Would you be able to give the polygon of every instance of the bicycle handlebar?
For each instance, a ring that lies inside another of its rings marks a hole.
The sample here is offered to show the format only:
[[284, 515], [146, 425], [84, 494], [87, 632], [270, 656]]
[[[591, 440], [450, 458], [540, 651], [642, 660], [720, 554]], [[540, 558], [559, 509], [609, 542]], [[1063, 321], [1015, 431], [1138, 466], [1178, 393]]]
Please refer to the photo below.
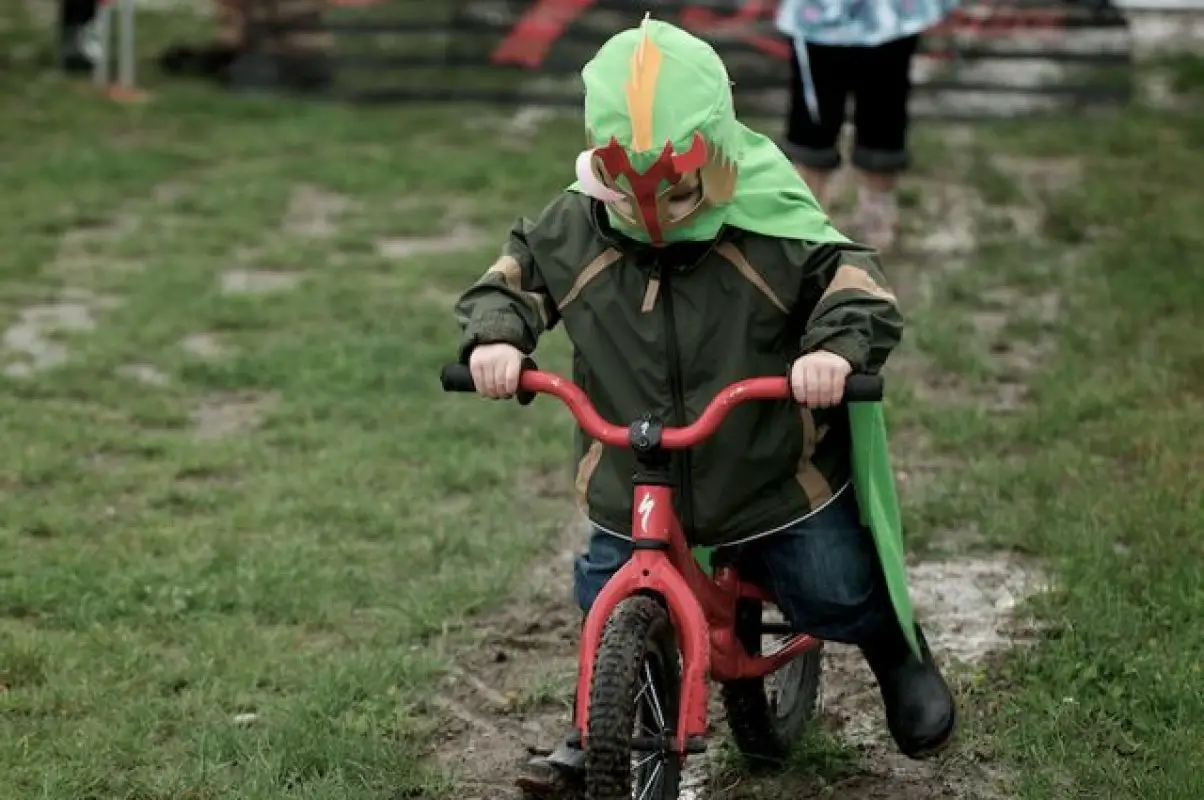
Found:
[[[665, 427], [661, 434], [661, 447], [668, 449], [684, 449], [692, 447], [711, 436], [729, 413], [741, 403], [759, 400], [783, 400], [792, 398], [792, 391], [787, 377], [761, 377], [744, 380], [730, 385], [717, 394], [694, 422], [684, 427]], [[595, 440], [612, 447], [626, 447], [632, 442], [632, 431], [626, 426], [614, 425], [601, 417], [583, 390], [571, 381], [558, 375], [528, 368], [520, 376], [520, 389], [524, 394], [553, 394], [566, 405], [586, 434]], [[854, 374], [846, 378], [843, 402], [877, 402], [883, 398], [884, 382], [881, 376]], [[476, 388], [469, 368], [462, 364], [447, 364], [441, 370], [441, 382], [445, 392], [475, 392]]]

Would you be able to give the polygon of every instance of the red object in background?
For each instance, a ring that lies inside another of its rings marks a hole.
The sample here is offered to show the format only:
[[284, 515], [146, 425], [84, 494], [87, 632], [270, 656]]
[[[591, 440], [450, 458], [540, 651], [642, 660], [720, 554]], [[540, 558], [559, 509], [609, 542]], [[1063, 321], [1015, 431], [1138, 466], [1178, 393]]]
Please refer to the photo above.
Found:
[[[709, 9], [693, 6], [683, 9], [679, 18], [682, 27], [704, 38], [708, 35], [725, 32], [754, 24], [764, 20], [773, 20], [776, 15], [778, 4], [778, 0], [751, 0], [729, 15], [724, 16]], [[748, 44], [774, 58], [788, 61], [791, 53], [791, 44], [779, 36], [754, 33], [750, 31], [740, 38]]]
[[979, 36], [1005, 36], [1019, 30], [1054, 31], [1064, 29], [1068, 11], [1049, 8], [1033, 8], [1027, 9], [991, 3], [983, 3], [978, 7], [986, 9], [984, 14], [971, 14], [962, 9], [954, 10], [947, 20], [927, 31], [927, 35], [950, 35], [954, 33], [969, 33]]
[[[597, 0], [536, 0], [507, 33], [501, 44], [490, 55], [495, 64], [510, 64], [536, 69], [542, 65], [548, 53], [569, 26], [591, 8]], [[738, 38], [774, 59], [789, 60], [792, 46], [783, 37], [753, 31], [751, 27], [775, 17], [780, 0], [746, 0], [743, 5], [725, 14], [700, 6], [686, 6], [674, 22], [702, 37], [721, 33], [738, 34], [743, 26], [751, 29]], [[1019, 30], [1040, 31], [1063, 30], [1068, 11], [1046, 8], [1024, 9], [991, 2], [981, 2], [974, 5], [979, 13], [970, 13], [968, 9], [958, 9], [944, 22], [927, 32], [932, 35], [969, 34], [981, 37], [1007, 36]], [[369, 3], [375, 0], [336, 0], [342, 3]], [[934, 58], [949, 57], [949, 53], [928, 53]]]
[[[513, 64], [535, 69], [542, 64], [547, 54], [571, 24], [591, 8], [596, 0], [536, 0], [510, 30], [490, 57], [495, 64]], [[684, 27], [699, 35], [735, 28], [763, 19], [771, 19], [776, 12], [777, 0], [752, 0], [727, 17], [706, 8], [690, 6], [682, 10], [677, 21]], [[788, 59], [790, 54], [789, 44], [771, 36], [751, 34], [745, 40], [775, 58]]]
[[537, 0], [512, 27], [503, 41], [493, 52], [491, 59], [496, 64], [515, 64], [535, 69], [542, 64], [548, 51], [564, 33], [565, 29], [590, 8], [596, 0]]

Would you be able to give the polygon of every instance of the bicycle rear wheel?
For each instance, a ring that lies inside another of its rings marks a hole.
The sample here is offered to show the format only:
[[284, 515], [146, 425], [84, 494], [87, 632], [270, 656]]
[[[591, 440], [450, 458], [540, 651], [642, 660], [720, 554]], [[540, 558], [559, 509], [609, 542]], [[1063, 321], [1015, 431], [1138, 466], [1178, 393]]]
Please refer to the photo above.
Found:
[[607, 624], [594, 668], [586, 745], [586, 792], [588, 800], [677, 800], [679, 792], [681, 759], [670, 753], [633, 749], [633, 738], [671, 737], [676, 726], [680, 697], [680, 665], [673, 628], [665, 608], [656, 598], [641, 596], [628, 598], [618, 605]]
[[[725, 682], [721, 689], [729, 727], [738, 749], [749, 766], [755, 768], [774, 768], [782, 765], [805, 734], [813, 718], [817, 704], [821, 678], [822, 648], [816, 647], [794, 658], [778, 670], [764, 677]], [[762, 619], [767, 607], [756, 601], [740, 601], [737, 619], [737, 636], [752, 655], [762, 652]]]

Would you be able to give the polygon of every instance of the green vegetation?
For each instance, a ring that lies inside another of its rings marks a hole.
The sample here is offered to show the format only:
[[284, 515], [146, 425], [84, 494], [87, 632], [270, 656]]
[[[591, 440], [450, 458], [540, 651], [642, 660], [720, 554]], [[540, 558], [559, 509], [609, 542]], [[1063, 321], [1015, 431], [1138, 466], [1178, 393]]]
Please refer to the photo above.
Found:
[[[453, 295], [491, 262], [506, 224], [563, 185], [581, 134], [574, 120], [554, 121], [535, 134], [501, 134], [503, 119], [460, 108], [369, 110], [225, 96], [199, 87], [164, 85], [146, 108], [116, 108], [25, 63], [1, 76], [0, 325], [8, 329], [6, 363], [32, 367], [0, 384], [0, 798], [438, 798], [454, 783], [427, 759], [444, 719], [432, 689], [471, 644], [482, 613], [505, 606], [560, 532], [568, 508], [567, 415], [548, 402], [528, 410], [440, 395], [435, 372], [454, 350]], [[1035, 600], [1038, 644], [1003, 655], [960, 682], [968, 714], [963, 749], [948, 768], [976, 759], [997, 763], [1023, 798], [1100, 797], [1190, 800], [1204, 796], [1204, 592], [1198, 575], [1204, 546], [1204, 354], [1198, 313], [1203, 306], [1204, 116], [1130, 110], [1103, 124], [1014, 123], [981, 130], [950, 159], [939, 128], [924, 131], [915, 227], [936, 223], [923, 209], [935, 183], [982, 184], [978, 250], [963, 259], [930, 254], [899, 261], [896, 283], [910, 299], [913, 324], [890, 402], [904, 470], [940, 465], [909, 493], [908, 521], [922, 553], [1011, 550], [1047, 567], [1055, 586]], [[807, 785], [857, 774], [857, 759], [822, 735], [798, 776]], [[512, 700], [519, 709], [557, 705], [564, 677], [543, 670]], [[1044, 209], [1034, 232], [1004, 211], [1025, 204]], [[563, 370], [567, 346], [554, 336], [541, 363]]]

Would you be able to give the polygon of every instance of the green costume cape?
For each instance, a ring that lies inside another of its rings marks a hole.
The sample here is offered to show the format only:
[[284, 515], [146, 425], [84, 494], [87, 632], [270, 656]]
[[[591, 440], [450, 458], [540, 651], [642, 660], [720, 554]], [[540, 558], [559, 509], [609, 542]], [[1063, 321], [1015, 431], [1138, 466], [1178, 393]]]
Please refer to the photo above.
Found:
[[[736, 120], [728, 73], [711, 45], [668, 23], [646, 19], [641, 27], [624, 31], [611, 38], [583, 69], [586, 126], [591, 147], [620, 144], [632, 172], [647, 173], [665, 159], [666, 142], [674, 155], [688, 154], [699, 133], [706, 146], [706, 165], [699, 168], [705, 199], [698, 211], [675, 228], [666, 225], [660, 241], [709, 241], [726, 225], [768, 236], [822, 243], [849, 242], [832, 225], [789, 160], [772, 141]], [[918, 655], [913, 609], [908, 590], [899, 511], [881, 403], [850, 403], [853, 479], [863, 522], [872, 532], [894, 610], [909, 642]], [[609, 221], [620, 231], [636, 240], [649, 241], [648, 225], [625, 219], [608, 206]], [[624, 193], [635, 206], [638, 175], [609, 175], [609, 188]], [[656, 183], [658, 193], [667, 190], [680, 175]], [[569, 191], [592, 193], [581, 179], [570, 186]], [[709, 564], [709, 551], [699, 553], [705, 566]]]

